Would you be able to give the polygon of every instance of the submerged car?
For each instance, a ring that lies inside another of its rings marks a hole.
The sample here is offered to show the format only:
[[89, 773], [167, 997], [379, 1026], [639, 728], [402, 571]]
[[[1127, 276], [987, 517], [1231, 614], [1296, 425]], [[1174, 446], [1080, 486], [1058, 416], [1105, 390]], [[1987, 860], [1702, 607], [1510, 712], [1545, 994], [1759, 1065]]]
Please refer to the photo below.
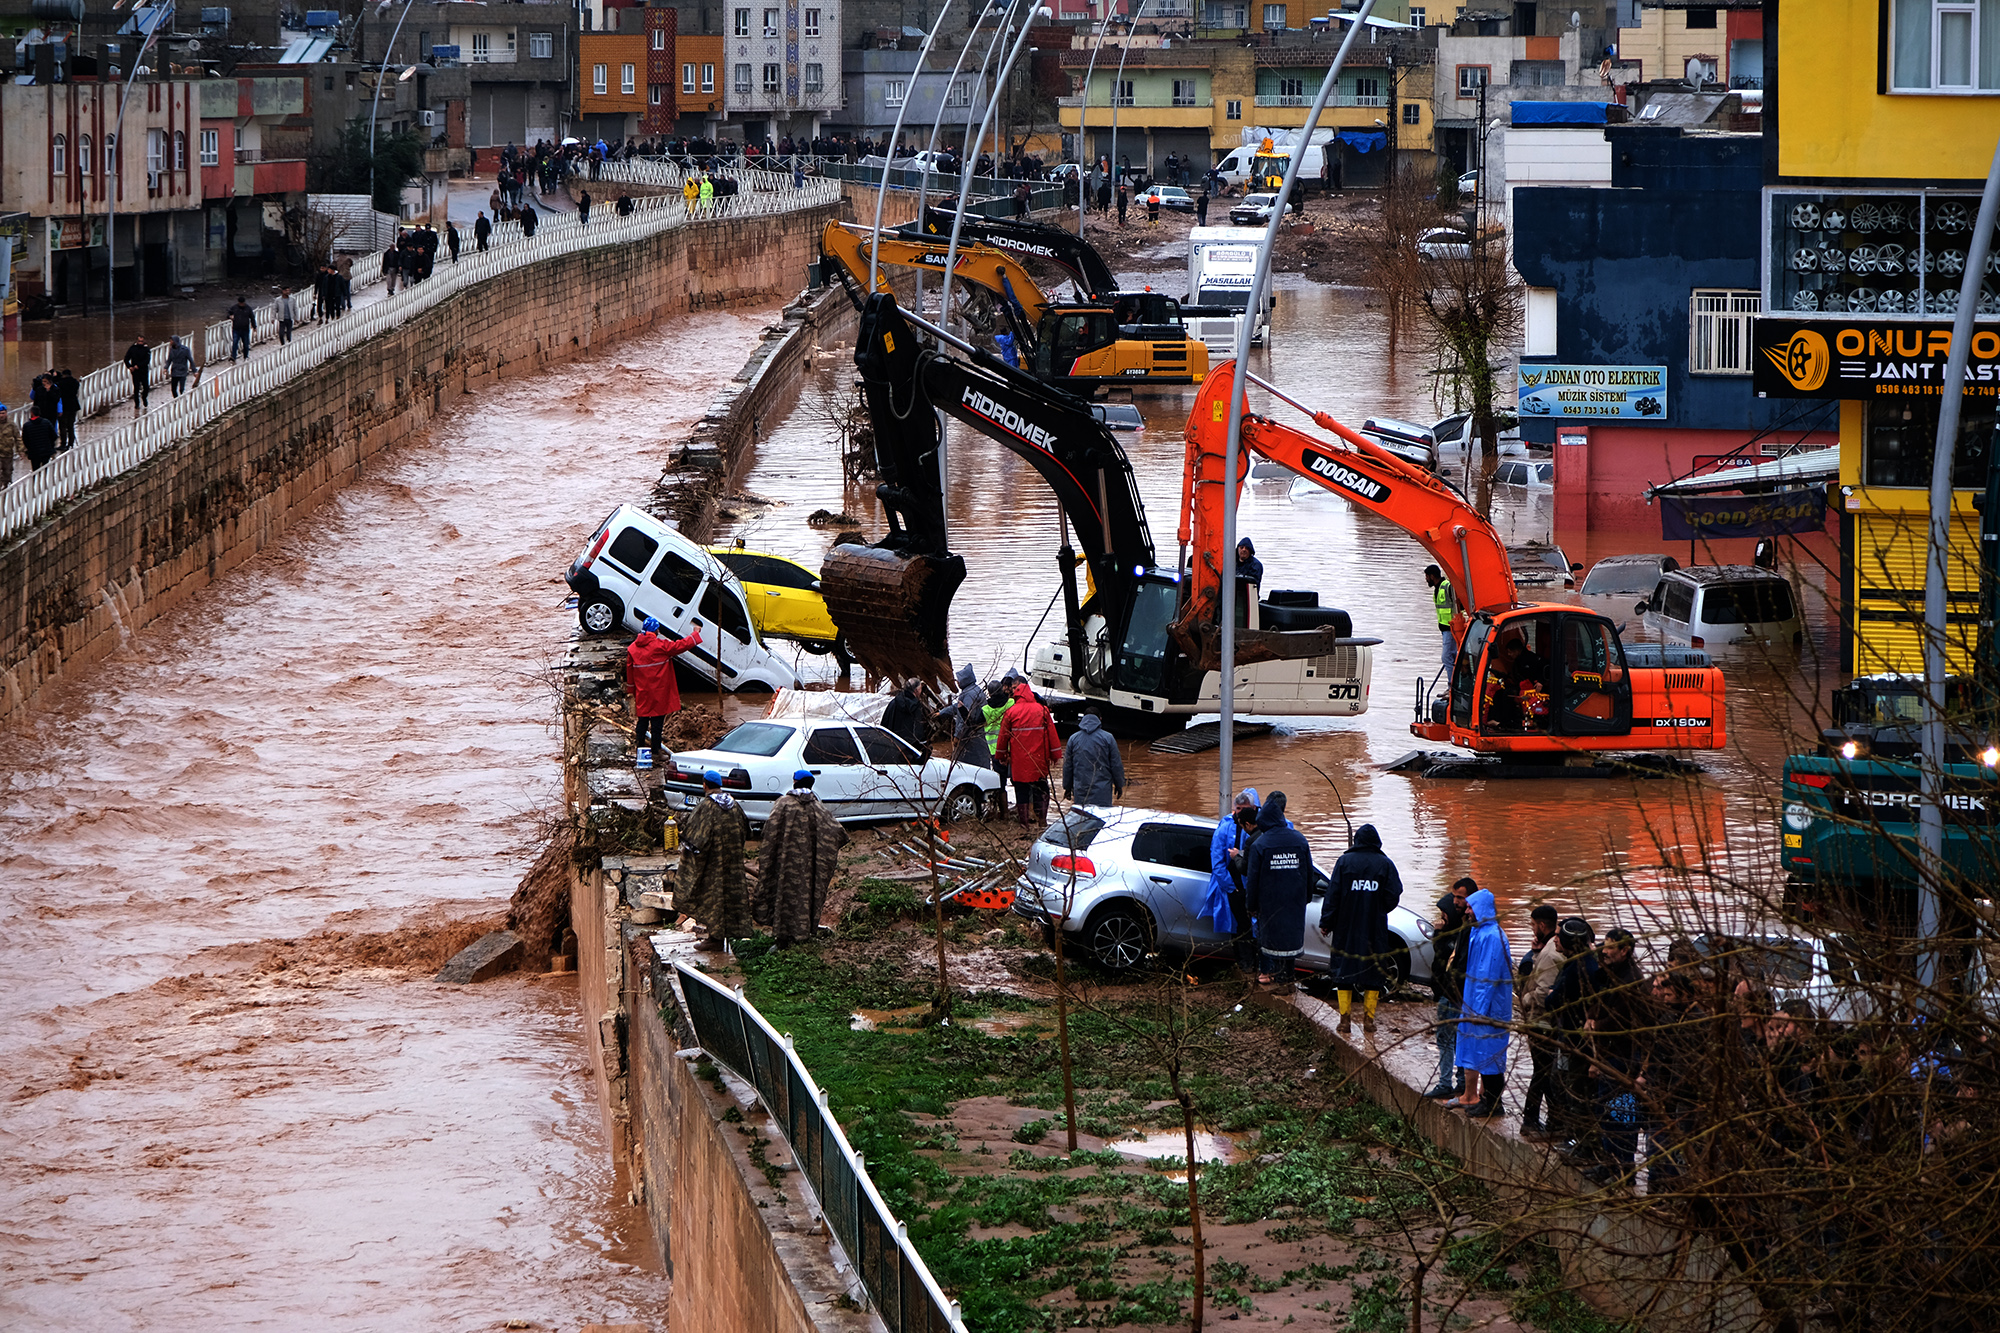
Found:
[[1173, 211], [1194, 212], [1195, 204], [1193, 197], [1183, 187], [1167, 185], [1155, 185], [1143, 190], [1138, 197], [1138, 205], [1143, 207], [1156, 198], [1162, 207]]
[[1277, 195], [1273, 193], [1253, 193], [1245, 196], [1230, 209], [1229, 220], [1234, 225], [1260, 225], [1268, 223], [1277, 201]]
[[760, 634], [801, 641], [811, 652], [829, 652], [839, 635], [821, 594], [819, 576], [809, 568], [783, 555], [749, 549], [741, 545], [708, 547], [711, 554], [739, 578], [746, 594], [752, 620]]
[[996, 772], [922, 754], [876, 722], [891, 696], [793, 692], [778, 696], [766, 718], [741, 723], [711, 747], [674, 753], [662, 785], [684, 807], [692, 807], [702, 794], [704, 771], [715, 770], [723, 776], [723, 790], [740, 802], [752, 824], [765, 822], [778, 798], [791, 790], [793, 773], [803, 768], [814, 773], [816, 795], [843, 824], [938, 815], [949, 823], [978, 816], [1003, 783]]
[[1746, 642], [1789, 643], [1797, 647], [1802, 641], [1802, 624], [1790, 583], [1780, 574], [1752, 566], [1694, 566], [1665, 572], [1647, 600], [1635, 605], [1647, 625], [1672, 640], [1684, 641], [1699, 649], [1714, 644]]
[[[1210, 842], [1216, 821], [1174, 812], [1116, 807], [1070, 808], [1031, 845], [1025, 870], [1015, 886], [1014, 912], [1051, 928], [1060, 919], [1065, 937], [1110, 971], [1129, 970], [1154, 953], [1183, 957], [1232, 957], [1233, 940], [1215, 930], [1213, 919], [1198, 916], [1208, 891]], [[1390, 960], [1399, 980], [1431, 984], [1431, 932], [1429, 918], [1400, 905], [1390, 913], [1390, 926], [1401, 944]], [[1323, 879], [1307, 909], [1306, 948], [1297, 965], [1306, 974], [1328, 971], [1330, 950], [1318, 924], [1319, 907], [1326, 886]]]

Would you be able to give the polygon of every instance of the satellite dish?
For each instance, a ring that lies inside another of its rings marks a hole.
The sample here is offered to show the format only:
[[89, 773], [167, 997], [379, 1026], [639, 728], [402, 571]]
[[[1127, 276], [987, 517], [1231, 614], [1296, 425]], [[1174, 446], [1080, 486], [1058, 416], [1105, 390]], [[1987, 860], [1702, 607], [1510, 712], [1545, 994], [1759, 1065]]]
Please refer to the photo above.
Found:
[[188, 51], [199, 51], [201, 46], [199, 39], [190, 39], [186, 45]]
[[1580, 12], [1573, 10], [1570, 19], [1570, 26], [1574, 29], [1580, 28], [1581, 24], [1581, 17]]

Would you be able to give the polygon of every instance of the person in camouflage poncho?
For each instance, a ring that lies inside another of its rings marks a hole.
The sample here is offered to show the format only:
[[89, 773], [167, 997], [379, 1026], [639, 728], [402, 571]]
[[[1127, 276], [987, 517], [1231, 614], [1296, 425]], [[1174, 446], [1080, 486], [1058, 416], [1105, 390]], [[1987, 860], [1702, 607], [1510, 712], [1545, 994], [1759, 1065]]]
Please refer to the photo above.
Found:
[[731, 796], [721, 790], [721, 774], [711, 769], [703, 776], [704, 796], [680, 821], [682, 850], [677, 887], [676, 908], [699, 921], [706, 932], [701, 948], [717, 951], [725, 938], [744, 938], [751, 934], [742, 855], [749, 830], [747, 816]]
[[752, 903], [752, 917], [760, 923], [769, 923], [780, 947], [813, 938], [837, 865], [837, 854], [847, 841], [847, 833], [813, 792], [814, 776], [803, 768], [793, 774], [794, 789], [777, 800], [764, 827], [758, 884]]

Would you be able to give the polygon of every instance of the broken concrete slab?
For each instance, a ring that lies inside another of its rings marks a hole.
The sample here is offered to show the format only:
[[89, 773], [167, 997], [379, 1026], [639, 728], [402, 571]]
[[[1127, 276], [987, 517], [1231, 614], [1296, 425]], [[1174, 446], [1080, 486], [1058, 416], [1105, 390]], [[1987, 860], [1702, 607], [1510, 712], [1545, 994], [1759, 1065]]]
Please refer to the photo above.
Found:
[[456, 984], [467, 984], [485, 980], [518, 967], [523, 959], [522, 940], [512, 932], [503, 930], [485, 935], [447, 961], [436, 977], [438, 981]]

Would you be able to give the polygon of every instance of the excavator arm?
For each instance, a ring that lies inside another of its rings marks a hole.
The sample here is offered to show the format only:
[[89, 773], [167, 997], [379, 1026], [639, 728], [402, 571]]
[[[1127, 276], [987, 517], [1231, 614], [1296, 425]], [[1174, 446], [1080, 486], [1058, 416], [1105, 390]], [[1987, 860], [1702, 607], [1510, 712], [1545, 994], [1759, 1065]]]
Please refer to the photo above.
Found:
[[[997, 219], [967, 212], [960, 227], [961, 246], [967, 241], [1047, 261], [1062, 269], [1076, 285], [1081, 298], [1103, 301], [1118, 291], [1117, 280], [1106, 261], [1084, 238], [1051, 226], [1031, 222]], [[947, 240], [959, 215], [953, 210], [931, 206], [926, 208], [922, 222], [907, 228]]]
[[950, 602], [964, 576], [963, 560], [948, 551], [944, 522], [938, 409], [960, 420], [1028, 462], [1054, 491], [1081, 551], [1061, 554], [1061, 572], [1074, 600], [1073, 566], [1078, 553], [1089, 572], [1090, 597], [1067, 606], [1074, 641], [1084, 615], [1099, 614], [1111, 625], [1122, 624], [1135, 585], [1134, 569], [1151, 569], [1156, 554], [1131, 465], [1122, 447], [1084, 402], [980, 352], [961, 359], [925, 348], [890, 294], [870, 296], [863, 308], [855, 356], [875, 437], [880, 497], [889, 517], [890, 533], [872, 546], [837, 545], [822, 570], [822, 592], [855, 658], [874, 675], [949, 676], [946, 631]]
[[[949, 253], [948, 238], [901, 231], [875, 232], [849, 224], [830, 221], [822, 232], [822, 257], [834, 261], [846, 278], [851, 295], [859, 306], [866, 296], [871, 241], [879, 240], [876, 293], [890, 290], [879, 270], [884, 265], [919, 267], [942, 273]], [[1017, 335], [1032, 348], [1051, 303], [1030, 274], [1006, 252], [981, 245], [960, 244], [952, 269], [957, 278], [987, 290], [1013, 313]]]
[[1243, 416], [1238, 476], [1232, 488], [1222, 486], [1234, 362], [1223, 362], [1205, 379], [1185, 429], [1186, 455], [1179, 541], [1197, 552], [1189, 603], [1192, 618], [1211, 622], [1218, 611], [1222, 571], [1213, 555], [1221, 547], [1224, 506], [1236, 504], [1252, 451], [1401, 526], [1423, 546], [1449, 578], [1457, 608], [1457, 631], [1472, 612], [1513, 606], [1519, 601], [1506, 548], [1494, 528], [1456, 491], [1432, 473], [1401, 460], [1323, 412], [1313, 413], [1315, 423], [1338, 438], [1325, 440], [1260, 416]]

